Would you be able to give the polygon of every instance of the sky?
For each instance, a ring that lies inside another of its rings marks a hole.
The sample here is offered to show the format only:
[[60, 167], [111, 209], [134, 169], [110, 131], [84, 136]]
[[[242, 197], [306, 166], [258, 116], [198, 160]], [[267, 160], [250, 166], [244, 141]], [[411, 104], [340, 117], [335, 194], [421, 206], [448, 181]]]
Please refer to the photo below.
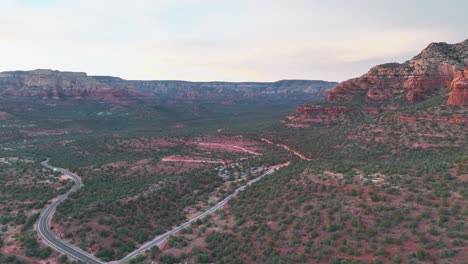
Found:
[[432, 42], [458, 43], [468, 38], [468, 1], [463, 0], [242, 0], [6, 0], [0, 0], [0, 71], [15, 70], [50, 69], [66, 71], [82, 71], [92, 75], [110, 75], [130, 79], [155, 80], [230, 81], [273, 81], [283, 79], [317, 79], [333, 81], [341, 81], [361, 75], [374, 65], [389, 62], [402, 62], [411, 58]]

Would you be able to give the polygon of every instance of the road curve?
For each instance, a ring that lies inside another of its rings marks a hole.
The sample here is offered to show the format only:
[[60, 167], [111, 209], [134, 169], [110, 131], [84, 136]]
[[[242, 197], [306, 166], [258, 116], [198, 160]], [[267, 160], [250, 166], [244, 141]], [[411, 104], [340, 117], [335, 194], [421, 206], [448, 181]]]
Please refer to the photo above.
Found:
[[43, 210], [36, 225], [36, 228], [40, 237], [46, 243], [52, 248], [68, 256], [73, 259], [82, 261], [88, 264], [99, 264], [106, 263], [74, 246], [67, 243], [56, 236], [50, 229], [50, 222], [58, 205], [66, 199], [69, 195], [82, 187], [83, 185], [79, 176], [64, 169], [54, 167], [48, 164], [49, 158], [41, 163], [41, 165], [54, 171], [59, 171], [68, 176], [73, 180], [74, 184], [71, 189], [64, 194], [57, 197], [47, 208]]
[[[66, 199], [69, 195], [82, 187], [83, 185], [79, 176], [65, 169], [54, 167], [48, 164], [49, 159], [40, 163], [45, 167], [60, 172], [68, 176], [73, 180], [74, 184], [71, 189], [64, 194], [57, 197], [41, 214], [36, 225], [39, 236], [52, 248], [68, 256], [73, 259], [82, 261], [88, 264], [102, 264], [107, 263], [98, 259], [92, 255], [58, 238], [50, 229], [50, 221], [58, 205]], [[127, 263], [131, 259], [141, 254], [155, 246], [159, 246], [171, 235], [179, 232], [190, 225], [194, 222], [205, 217], [221, 208], [230, 200], [247, 187], [262, 179], [264, 177], [273, 173], [280, 168], [287, 166], [291, 163], [287, 162], [273, 167], [260, 176], [248, 182], [244, 185], [238, 188], [231, 194], [215, 205], [194, 218], [184, 223], [144, 244], [139, 248], [129, 254], [121, 260], [112, 262], [112, 263], [121, 264]]]
[[175, 234], [179, 232], [190, 225], [194, 222], [205, 217], [221, 208], [230, 200], [247, 187], [260, 180], [264, 177], [271, 174], [280, 168], [287, 166], [291, 163], [289, 162], [275, 166], [260, 176], [250, 181], [244, 185], [238, 188], [231, 194], [218, 203], [201, 214], [192, 219], [165, 233], [156, 237], [152, 240], [144, 244], [139, 248], [132, 252], [122, 259], [114, 263], [121, 264], [125, 264], [131, 259], [143, 253], [147, 250], [150, 250], [152, 247], [161, 245], [170, 235]]

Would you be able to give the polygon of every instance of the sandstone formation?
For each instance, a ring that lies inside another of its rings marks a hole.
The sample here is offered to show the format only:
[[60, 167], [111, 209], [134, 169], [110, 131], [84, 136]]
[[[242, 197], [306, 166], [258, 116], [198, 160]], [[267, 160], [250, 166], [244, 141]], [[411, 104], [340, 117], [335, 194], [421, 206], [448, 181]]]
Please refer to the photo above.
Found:
[[377, 101], [384, 101], [393, 96], [404, 94], [409, 102], [413, 103], [427, 99], [430, 95], [432, 91], [442, 89], [451, 89], [450, 95], [447, 103], [450, 105], [464, 105], [468, 104], [468, 92], [467, 88], [468, 68], [468, 39], [458, 44], [436, 43], [432, 43], [419, 54], [412, 59], [402, 64], [396, 63], [389, 63], [373, 67], [369, 72], [360, 77], [343, 82], [334, 88], [328, 95], [328, 101], [346, 101], [357, 95], [365, 94], [369, 99]]
[[404, 122], [413, 123], [422, 121], [429, 122], [433, 122], [449, 124], [458, 124], [463, 125], [468, 124], [468, 117], [458, 116], [453, 117], [451, 118], [440, 116], [425, 115], [421, 115], [419, 116], [399, 116], [398, 119], [400, 122]]
[[[376, 66], [372, 68], [365, 75], [341, 83], [331, 90], [327, 95], [328, 102], [324, 104], [297, 107], [295, 112], [287, 117], [287, 126], [294, 127], [310, 126], [311, 123], [350, 122], [357, 117], [380, 113], [389, 110], [396, 110], [406, 102], [411, 104], [426, 100], [436, 95], [448, 95], [445, 104], [456, 106], [468, 106], [468, 39], [458, 44], [432, 43], [419, 54], [405, 63], [389, 63]], [[457, 125], [465, 125], [468, 119], [464, 116], [463, 107], [459, 109], [452, 107], [453, 112], [451, 117], [435, 115], [400, 116], [396, 119], [402, 122], [432, 122]]]
[[458, 72], [455, 77], [451, 83], [450, 88], [451, 88], [451, 92], [449, 93], [448, 104], [453, 105], [467, 105], [468, 103], [468, 68], [467, 66], [463, 72]]
[[309, 100], [317, 101], [325, 98], [325, 93], [335, 86], [334, 82], [299, 80], [285, 80], [271, 83], [265, 82], [241, 82], [237, 83], [227, 82], [198, 82], [176, 81], [136, 81], [107, 76], [89, 76], [85, 73], [79, 72], [63, 72], [48, 70], [36, 70], [32, 71], [13, 71], [0, 73], [0, 97], [34, 96], [44, 99], [85, 99], [89, 98], [98, 100], [118, 103], [133, 98], [146, 99], [150, 98], [162, 100], [220, 100], [232, 102], [239, 99], [243, 101], [265, 99], [302, 101]]
[[63, 72], [48, 70], [35, 70], [33, 71], [18, 71], [4, 72], [0, 73], [0, 96], [7, 97], [16, 97], [35, 96], [43, 98], [59, 99], [68, 98], [93, 98], [105, 101], [118, 101], [119, 98], [139, 95], [138, 91], [129, 89], [114, 89], [107, 85], [101, 83], [94, 78], [89, 76], [85, 73], [77, 72]]

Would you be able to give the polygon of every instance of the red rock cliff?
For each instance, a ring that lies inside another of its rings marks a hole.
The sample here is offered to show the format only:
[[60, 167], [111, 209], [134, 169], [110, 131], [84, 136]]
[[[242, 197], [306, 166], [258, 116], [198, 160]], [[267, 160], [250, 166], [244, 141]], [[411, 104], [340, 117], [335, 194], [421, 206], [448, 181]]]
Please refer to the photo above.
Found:
[[449, 93], [448, 104], [453, 105], [467, 105], [468, 103], [468, 67], [466, 67], [464, 71], [465, 72], [458, 72], [455, 77], [451, 83], [450, 88], [451, 88], [451, 92]]
[[4, 72], [0, 73], [0, 96], [37, 96], [45, 98], [52, 98], [56, 99], [68, 97], [73, 98], [91, 98], [99, 100], [114, 102], [119, 102], [120, 98], [137, 95], [141, 94], [134, 89], [122, 88], [116, 89], [106, 84], [101, 83], [91, 76], [87, 76], [86, 73], [74, 72], [63, 72], [48, 70], [35, 70], [33, 71], [20, 71]]
[[329, 101], [333, 101], [348, 100], [358, 94], [365, 94], [369, 99], [374, 100], [381, 101], [398, 94], [405, 94], [408, 101], [412, 103], [426, 99], [431, 90], [450, 88], [451, 90], [447, 103], [451, 105], [464, 105], [468, 104], [468, 89], [468, 40], [457, 44], [437, 43], [433, 43], [412, 59], [402, 64], [396, 63], [391, 63], [375, 66], [367, 73], [360, 77], [343, 82], [338, 85], [329, 93], [327, 97]]

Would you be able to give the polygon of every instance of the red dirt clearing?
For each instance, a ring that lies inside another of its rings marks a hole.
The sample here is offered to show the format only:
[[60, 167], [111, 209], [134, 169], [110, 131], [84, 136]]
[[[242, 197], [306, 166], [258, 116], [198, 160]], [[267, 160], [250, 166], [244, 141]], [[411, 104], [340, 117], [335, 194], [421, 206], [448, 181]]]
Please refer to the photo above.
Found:
[[195, 145], [199, 148], [204, 150], [215, 151], [230, 152], [241, 153], [245, 153], [257, 156], [262, 154], [258, 152], [258, 142], [252, 140], [246, 139], [241, 136], [237, 136], [235, 137], [224, 137], [202, 138], [196, 138], [186, 143]]
[[242, 152], [251, 154], [257, 156], [261, 154], [259, 153], [241, 146], [228, 144], [216, 143], [207, 143], [201, 142], [199, 143], [195, 143], [197, 144], [199, 148], [213, 150], [220, 150], [228, 152]]
[[8, 120], [9, 119], [13, 117], [8, 113], [6, 112], [1, 112], [0, 110], [0, 121]]
[[226, 164], [226, 162], [225, 160], [213, 159], [209, 159], [202, 157], [195, 157], [185, 156], [171, 155], [173, 156], [168, 156], [161, 159], [161, 161], [166, 162], [179, 162], [198, 163], [203, 163], [222, 164]]
[[20, 130], [19, 133], [26, 136], [41, 136], [58, 135], [62, 135], [70, 133], [66, 130], [45, 129], [39, 129], [37, 130]]

